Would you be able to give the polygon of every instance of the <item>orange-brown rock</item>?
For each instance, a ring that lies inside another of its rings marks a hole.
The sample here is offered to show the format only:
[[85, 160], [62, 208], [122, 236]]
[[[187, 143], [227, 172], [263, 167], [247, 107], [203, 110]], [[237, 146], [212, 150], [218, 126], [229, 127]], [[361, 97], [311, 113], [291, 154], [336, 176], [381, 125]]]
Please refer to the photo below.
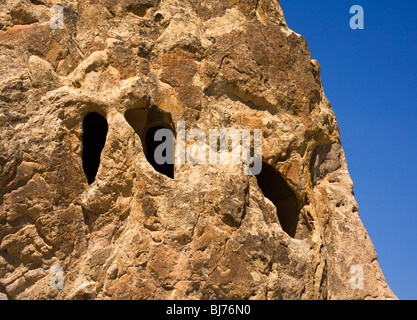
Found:
[[[360, 219], [335, 117], [321, 85], [319, 63], [311, 58], [306, 40], [288, 28], [278, 0], [203, 1], [151, 0], [95, 1], [12, 0], [1, 2], [0, 15], [0, 270], [0, 298], [9, 299], [395, 299], [381, 272], [373, 245]], [[157, 126], [171, 129], [179, 140], [178, 121], [184, 121], [187, 129], [200, 128], [208, 135], [210, 129], [262, 129], [263, 176], [246, 176], [241, 165], [175, 164], [173, 178], [154, 169], [147, 155], [151, 147], [146, 137], [148, 130]], [[91, 125], [102, 137], [102, 143], [86, 145], [86, 116], [92, 112]], [[63, 28], [52, 28], [50, 7], [59, 3], [63, 10]], [[97, 172], [86, 170], [89, 148], [98, 154]], [[363, 269], [363, 285], [355, 280], [354, 265]], [[58, 276], [63, 276], [63, 288], [55, 286]], [[51, 266], [60, 266], [62, 273], [51, 272]]]

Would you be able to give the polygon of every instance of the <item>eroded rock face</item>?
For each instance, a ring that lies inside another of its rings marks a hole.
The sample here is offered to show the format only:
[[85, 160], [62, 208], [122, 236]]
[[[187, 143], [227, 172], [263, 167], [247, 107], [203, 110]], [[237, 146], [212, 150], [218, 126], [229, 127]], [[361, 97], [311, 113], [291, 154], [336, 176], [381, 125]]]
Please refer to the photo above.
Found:
[[[52, 29], [50, 8], [59, 2], [47, 0], [13, 0], [2, 2], [0, 13], [0, 132], [2, 144], [0, 154], [0, 297], [10, 299], [374, 299], [395, 298], [385, 281], [372, 243], [360, 220], [334, 114], [321, 86], [319, 63], [311, 58], [305, 39], [288, 29], [278, 0], [205, 1], [187, 0], [62, 1], [64, 28]], [[281, 177], [265, 183], [263, 192], [257, 177], [244, 175], [241, 165], [175, 165], [174, 179], [158, 172], [146, 159], [146, 131], [155, 126], [168, 128], [178, 135], [177, 121], [184, 121], [187, 129], [199, 128], [206, 132], [219, 128], [263, 130], [262, 161]], [[89, 183], [83, 165], [83, 122], [89, 113], [101, 115], [108, 124], [96, 174]], [[364, 274], [363, 288], [352, 287], [352, 266], [361, 266]], [[61, 266], [64, 282], [61, 289], [53, 286], [57, 274], [50, 274], [50, 267]], [[297, 217], [286, 232], [282, 212]], [[269, 191], [273, 200], [264, 196]]]

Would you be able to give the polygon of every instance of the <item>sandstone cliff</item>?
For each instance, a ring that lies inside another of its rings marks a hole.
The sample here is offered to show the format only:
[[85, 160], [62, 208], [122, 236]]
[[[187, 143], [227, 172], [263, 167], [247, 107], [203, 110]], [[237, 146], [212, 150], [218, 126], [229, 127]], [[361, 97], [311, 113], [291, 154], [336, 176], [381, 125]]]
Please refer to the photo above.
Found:
[[[382, 274], [373, 245], [360, 219], [334, 113], [323, 91], [318, 62], [312, 59], [305, 39], [288, 28], [278, 0], [120, 0], [67, 0], [0, 0], [0, 298], [8, 299], [395, 299]], [[205, 132], [219, 128], [262, 130], [263, 174], [256, 176], [245, 175], [241, 165], [176, 164], [172, 172], [158, 172], [147, 157], [147, 150], [152, 149], [145, 134], [152, 128], [163, 127], [172, 130], [178, 140], [178, 121], [185, 121], [186, 129], [199, 128]], [[353, 265], [363, 269], [363, 287], [352, 287]], [[57, 275], [52, 266], [62, 268], [62, 287], [52, 287]], [[61, 5], [63, 22], [59, 25], [59, 11], [49, 11], [56, 4]], [[87, 144], [87, 130], [93, 131]]]

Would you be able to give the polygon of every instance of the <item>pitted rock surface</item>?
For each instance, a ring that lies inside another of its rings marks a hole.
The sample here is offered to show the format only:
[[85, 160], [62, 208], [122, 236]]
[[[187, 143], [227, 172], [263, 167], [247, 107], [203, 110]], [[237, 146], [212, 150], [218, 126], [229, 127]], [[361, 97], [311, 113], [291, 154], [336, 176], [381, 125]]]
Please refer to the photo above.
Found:
[[[288, 28], [278, 0], [239, 0], [206, 1], [150, 0], [95, 1], [11, 0], [0, 2], [0, 247], [0, 297], [6, 299], [395, 299], [382, 274], [373, 245], [360, 219], [335, 116], [321, 84], [319, 64], [311, 56], [305, 39]], [[187, 129], [199, 128], [208, 134], [210, 129], [262, 129], [262, 158], [266, 168], [278, 176], [261, 189], [261, 177], [244, 175], [241, 165], [175, 165], [173, 179], [155, 170], [146, 157], [146, 130], [157, 125], [169, 128], [176, 134], [178, 121], [184, 121]], [[89, 184], [83, 165], [83, 122], [89, 113], [98, 113], [108, 125], [93, 182]], [[364, 273], [364, 287], [356, 290], [351, 288], [351, 266], [362, 266]], [[51, 28], [51, 10], [53, 4], [63, 7], [64, 28]], [[62, 290], [51, 288], [51, 266], [62, 267], [64, 284]], [[294, 232], [285, 229], [286, 218], [294, 220]], [[271, 200], [264, 195], [275, 190], [279, 193]], [[279, 215], [287, 211], [290, 218]]]

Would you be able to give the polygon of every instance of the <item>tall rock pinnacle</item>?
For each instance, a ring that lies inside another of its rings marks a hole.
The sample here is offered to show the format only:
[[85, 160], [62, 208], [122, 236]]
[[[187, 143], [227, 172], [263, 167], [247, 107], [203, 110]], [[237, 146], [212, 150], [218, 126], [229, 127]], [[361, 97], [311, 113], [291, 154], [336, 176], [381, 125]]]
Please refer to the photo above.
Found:
[[[9, 299], [396, 299], [385, 281], [372, 243], [360, 219], [335, 116], [323, 90], [318, 62], [312, 59], [305, 39], [288, 28], [278, 0], [124, 0], [118, 1], [76, 0], [11, 0], [2, 2], [0, 12], [0, 298]], [[222, 161], [237, 154], [239, 160], [246, 150], [249, 161]], [[261, 173], [248, 174], [248, 166], [262, 165]], [[161, 164], [155, 156], [166, 145], [159, 158], [175, 161]], [[216, 146], [234, 140], [217, 154]]]

